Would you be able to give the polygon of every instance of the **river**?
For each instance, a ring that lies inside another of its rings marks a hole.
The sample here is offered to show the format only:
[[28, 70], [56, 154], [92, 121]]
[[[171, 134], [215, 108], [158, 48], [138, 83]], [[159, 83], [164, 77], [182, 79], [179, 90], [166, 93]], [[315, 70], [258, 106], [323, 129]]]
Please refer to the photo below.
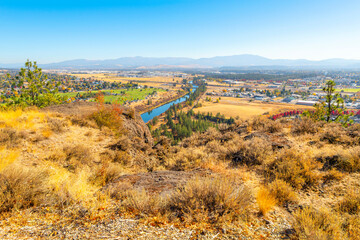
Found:
[[[141, 115], [142, 120], [146, 123], [151, 120], [156, 116], [158, 116], [160, 115], [170, 108], [173, 104], [177, 104], [185, 101], [189, 96], [189, 94], [188, 94], [183, 97], [181, 97], [175, 100], [160, 106], [142, 114]], [[198, 86], [194, 85], [192, 85], [192, 92], [194, 92]]]

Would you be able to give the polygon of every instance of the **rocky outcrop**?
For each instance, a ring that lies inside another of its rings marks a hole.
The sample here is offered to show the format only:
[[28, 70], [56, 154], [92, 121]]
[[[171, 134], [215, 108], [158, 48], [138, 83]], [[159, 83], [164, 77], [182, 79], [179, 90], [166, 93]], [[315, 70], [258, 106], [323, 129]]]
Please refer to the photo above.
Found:
[[133, 112], [134, 110], [128, 108], [124, 110], [122, 115], [123, 119], [123, 125], [127, 132], [127, 136], [131, 138], [137, 137], [143, 139], [144, 139], [144, 141], [152, 146], [154, 143], [151, 133], [149, 129], [142, 119], [140, 115], [136, 112]]

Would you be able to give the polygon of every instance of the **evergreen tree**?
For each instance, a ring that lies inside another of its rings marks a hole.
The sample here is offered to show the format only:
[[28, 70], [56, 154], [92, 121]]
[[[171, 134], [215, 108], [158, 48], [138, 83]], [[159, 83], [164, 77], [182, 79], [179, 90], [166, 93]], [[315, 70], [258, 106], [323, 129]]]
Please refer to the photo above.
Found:
[[48, 78], [47, 74], [43, 74], [42, 69], [38, 67], [36, 62], [32, 62], [28, 60], [25, 64], [25, 68], [21, 68], [20, 72], [16, 76], [12, 78], [8, 76], [12, 84], [11, 97], [5, 100], [9, 105], [21, 106], [22, 107], [31, 106], [44, 107], [53, 104], [57, 104], [62, 102], [64, 100], [58, 94], [58, 88], [60, 81], [56, 84], [54, 80]]

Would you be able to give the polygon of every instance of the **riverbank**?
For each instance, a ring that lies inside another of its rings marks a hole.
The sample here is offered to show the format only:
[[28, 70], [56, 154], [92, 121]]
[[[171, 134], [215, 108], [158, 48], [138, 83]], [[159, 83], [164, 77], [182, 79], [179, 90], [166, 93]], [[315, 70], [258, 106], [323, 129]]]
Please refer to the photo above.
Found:
[[[140, 115], [145, 123], [149, 122], [151, 120], [155, 117], [160, 115], [165, 112], [174, 104], [176, 104], [175, 105], [186, 101], [190, 95], [190, 91], [189, 93], [182, 97], [176, 99], [160, 106], [144, 113]], [[192, 85], [192, 88], [191, 93], [192, 93], [199, 87], [196, 85]]]
[[188, 93], [184, 91], [184, 92], [178, 94], [178, 95], [170, 97], [166, 99], [161, 99], [163, 100], [158, 101], [154, 104], [150, 105], [151, 106], [145, 107], [144, 105], [138, 106], [135, 107], [135, 109], [140, 115], [147, 112], [151, 111], [154, 109], [171, 102], [176, 100], [177, 99], [184, 97], [188, 94]]
[[[196, 102], [189, 106], [187, 103], [187, 98], [183, 101], [181, 101], [174, 104], [176, 105], [180, 105], [182, 110], [186, 112], [191, 109], [193, 109], [196, 104], [197, 104], [199, 100], [204, 94], [204, 92], [193, 101]], [[161, 114], [157, 115], [158, 119], [157, 123], [154, 125], [152, 125], [152, 128], [155, 129], [160, 126], [160, 125], [164, 123], [164, 119], [166, 112], [167, 111], [163, 111]], [[198, 87], [197, 85], [193, 85], [194, 87], [193, 91], [191, 92], [194, 92]], [[146, 121], [145, 123], [147, 123]]]

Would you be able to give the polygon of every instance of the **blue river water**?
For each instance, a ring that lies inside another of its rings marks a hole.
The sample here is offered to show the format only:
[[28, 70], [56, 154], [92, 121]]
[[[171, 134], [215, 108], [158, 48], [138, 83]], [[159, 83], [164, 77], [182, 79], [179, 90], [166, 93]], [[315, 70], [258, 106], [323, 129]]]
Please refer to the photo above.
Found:
[[[183, 97], [179, 98], [175, 100], [160, 106], [142, 114], [141, 115], [142, 120], [146, 123], [151, 120], [156, 116], [158, 116], [163, 113], [170, 108], [173, 104], [177, 104], [185, 101], [189, 96], [189, 94], [188, 94]], [[192, 85], [192, 92], [194, 92], [198, 86], [194, 85]]]

